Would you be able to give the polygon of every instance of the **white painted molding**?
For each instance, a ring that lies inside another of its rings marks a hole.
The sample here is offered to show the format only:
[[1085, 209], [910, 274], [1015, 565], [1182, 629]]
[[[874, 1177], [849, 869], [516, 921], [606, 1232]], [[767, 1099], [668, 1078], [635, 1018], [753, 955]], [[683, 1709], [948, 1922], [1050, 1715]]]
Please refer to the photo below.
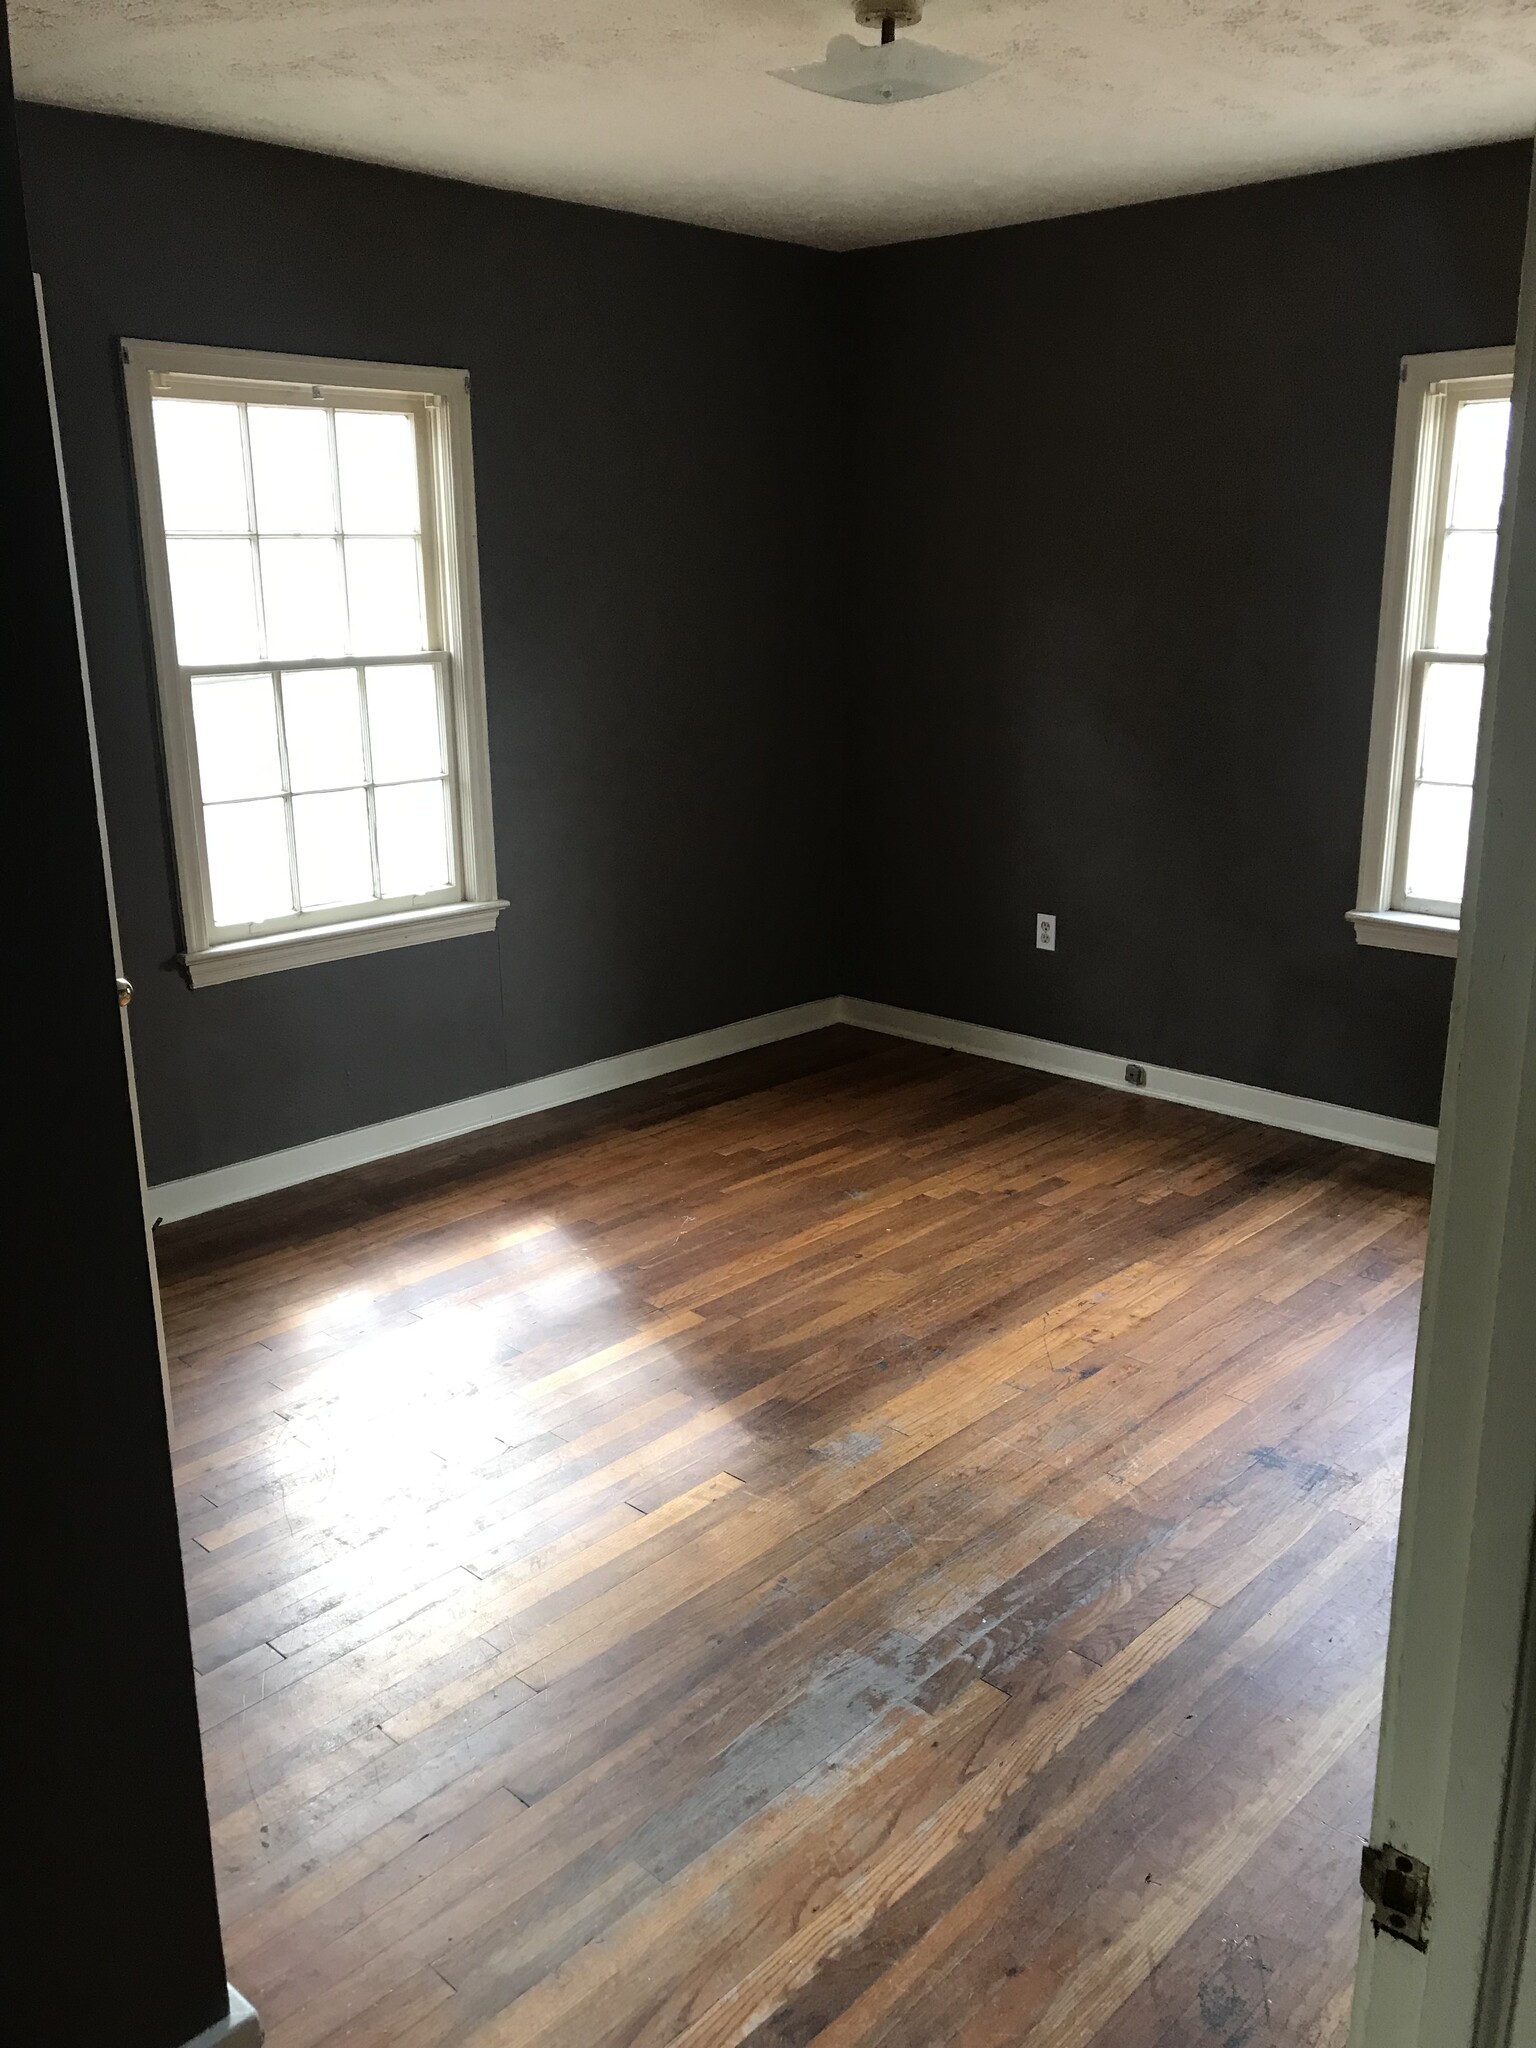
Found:
[[1359, 944], [1456, 958], [1458, 952], [1460, 920], [1417, 913], [1355, 909], [1345, 913]]
[[307, 927], [253, 940], [225, 941], [200, 952], [185, 952], [181, 957], [191, 987], [197, 988], [318, 963], [493, 930], [506, 901], [499, 899], [488, 902], [462, 902], [331, 925]]
[[146, 1189], [149, 1220], [175, 1222], [355, 1167], [842, 1022], [905, 1039], [957, 1050], [1356, 1146], [1427, 1162], [1435, 1158], [1435, 1127], [1151, 1064], [1144, 1089], [1125, 1082], [1123, 1059], [991, 1027], [972, 1024], [851, 997], [829, 997], [595, 1062]]
[[199, 2033], [184, 2048], [261, 2048], [264, 2032], [255, 2009], [231, 1984], [228, 1988], [229, 2011], [226, 2017]]
[[146, 1189], [146, 1205], [151, 1221], [173, 1222], [441, 1141], [822, 1028], [838, 1020], [840, 999], [829, 997], [601, 1060]]
[[857, 998], [844, 998], [839, 1006], [842, 1020], [879, 1032], [1009, 1062], [1059, 1076], [1073, 1078], [1355, 1146], [1428, 1162], [1435, 1158], [1436, 1128], [1223, 1079], [1145, 1064], [1146, 1086], [1134, 1086], [1124, 1079], [1125, 1058], [1077, 1048], [992, 1027], [966, 1023]]

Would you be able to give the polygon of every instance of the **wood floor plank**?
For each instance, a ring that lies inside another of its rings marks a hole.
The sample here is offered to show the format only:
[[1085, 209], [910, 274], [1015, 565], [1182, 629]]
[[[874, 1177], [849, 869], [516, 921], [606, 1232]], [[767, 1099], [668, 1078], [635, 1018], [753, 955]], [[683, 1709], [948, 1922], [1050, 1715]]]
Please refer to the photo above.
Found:
[[263, 2012], [272, 2048], [791, 2048], [1198, 2048], [1344, 2048], [1358, 1913], [1353, 1871], [1366, 1822], [1428, 1191], [1423, 1169], [1202, 1113], [838, 1029], [158, 1232], [175, 1408], [175, 1472], [229, 1967]]

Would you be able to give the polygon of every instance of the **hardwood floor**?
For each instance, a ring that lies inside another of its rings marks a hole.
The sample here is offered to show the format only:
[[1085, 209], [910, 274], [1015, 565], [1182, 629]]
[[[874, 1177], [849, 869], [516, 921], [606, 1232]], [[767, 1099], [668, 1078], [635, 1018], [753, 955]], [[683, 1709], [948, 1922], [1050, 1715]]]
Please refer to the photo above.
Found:
[[261, 2007], [272, 2048], [388, 2043], [394, 2048], [936, 2048], [1343, 2047], [1428, 1193], [1426, 1169], [970, 1059], [836, 1031], [160, 1234], [185, 1557], [230, 1976]]

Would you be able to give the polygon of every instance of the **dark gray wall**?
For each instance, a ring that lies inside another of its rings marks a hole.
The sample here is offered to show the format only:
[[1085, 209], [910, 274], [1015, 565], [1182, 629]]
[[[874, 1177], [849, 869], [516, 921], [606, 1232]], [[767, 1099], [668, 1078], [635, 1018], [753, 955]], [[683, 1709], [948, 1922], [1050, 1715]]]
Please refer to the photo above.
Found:
[[[1422, 1121], [1436, 1117], [1452, 963], [1357, 948], [1342, 914], [1353, 902], [1399, 356], [1511, 338], [1529, 148], [1495, 147], [840, 258], [182, 131], [34, 108], [20, 110], [34, 242], [45, 272], [90, 646], [151, 1178], [185, 1174], [838, 989]], [[511, 905], [497, 933], [190, 992], [182, 982], [116, 348], [122, 334], [461, 365], [471, 369], [499, 873]], [[1058, 954], [1034, 952], [1035, 910], [1060, 916]]]
[[[870, 428], [859, 442], [872, 508], [863, 531], [885, 551], [860, 578], [861, 701], [852, 722], [859, 916], [849, 986], [874, 998], [1418, 1120], [1436, 1120], [1453, 962], [1358, 948], [1343, 917], [1354, 900], [1399, 357], [1513, 340], [1530, 149], [1511, 144], [864, 254], [847, 260]], [[1035, 911], [1059, 915], [1059, 951], [1034, 951]]]
[[7, 1138], [24, 1187], [6, 1279], [14, 1356], [26, 1366], [9, 1376], [4, 1488], [11, 1515], [8, 1633], [14, 1650], [6, 1690], [7, 1955], [1, 2036], [9, 2044], [177, 2048], [224, 2016], [227, 2004], [153, 1300], [82, 681], [15, 146], [5, 21], [0, 20], [0, 333], [4, 338], [6, 542], [0, 564], [6, 658], [4, 804], [16, 864], [45, 851], [46, 885], [20, 892], [16, 957], [28, 967], [26, 994], [13, 1019], [28, 1079], [7, 1109]]
[[[839, 812], [830, 590], [828, 303], [836, 262], [808, 251], [147, 124], [24, 106], [19, 121], [34, 248], [45, 281], [127, 972], [135, 982], [134, 1041], [151, 1180], [178, 1176], [835, 991], [838, 982], [830, 875]], [[116, 349], [125, 335], [467, 367], [471, 379], [499, 883], [511, 906], [490, 934], [189, 991], [172, 962], [179, 946]]]

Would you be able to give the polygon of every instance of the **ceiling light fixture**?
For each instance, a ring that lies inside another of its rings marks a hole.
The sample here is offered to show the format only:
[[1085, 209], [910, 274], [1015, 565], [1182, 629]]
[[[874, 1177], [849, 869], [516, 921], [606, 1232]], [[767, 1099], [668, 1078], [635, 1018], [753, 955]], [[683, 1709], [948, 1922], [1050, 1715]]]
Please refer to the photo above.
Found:
[[772, 72], [773, 76], [806, 90], [852, 102], [881, 105], [930, 96], [972, 83], [996, 67], [924, 44], [896, 40], [896, 29], [913, 27], [921, 20], [923, 0], [854, 0], [854, 19], [859, 26], [880, 25], [880, 43], [869, 46], [850, 34], [832, 38], [822, 62]]

